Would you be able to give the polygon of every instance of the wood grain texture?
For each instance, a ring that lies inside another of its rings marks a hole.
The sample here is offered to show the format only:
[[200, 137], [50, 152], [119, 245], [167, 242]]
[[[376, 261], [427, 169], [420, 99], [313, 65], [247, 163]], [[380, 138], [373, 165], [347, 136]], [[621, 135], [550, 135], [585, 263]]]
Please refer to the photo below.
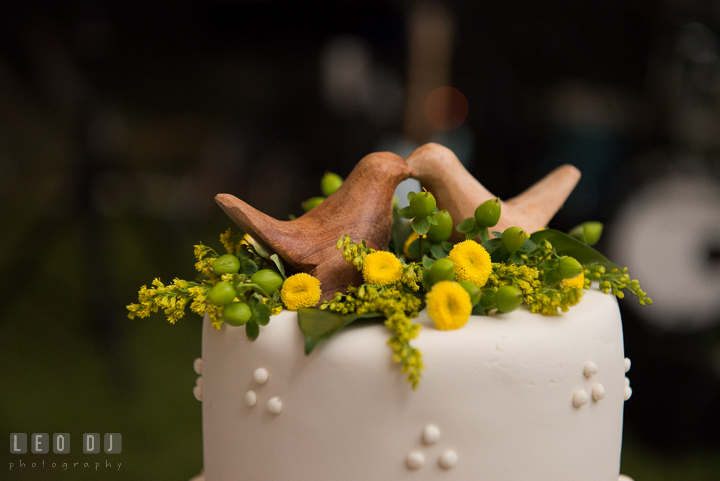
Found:
[[[475, 209], [483, 202], [496, 197], [469, 173], [451, 150], [437, 143], [428, 143], [415, 150], [407, 159], [409, 165], [416, 173], [416, 177], [426, 189], [434, 195], [439, 209], [446, 209], [452, 217], [455, 228], [467, 217], [473, 217]], [[561, 207], [580, 179], [580, 171], [572, 165], [564, 165], [557, 168], [519, 195], [506, 201], [501, 200], [501, 216], [499, 222], [492, 230], [501, 232], [512, 226], [518, 226], [531, 233], [545, 227]], [[451, 240], [456, 241], [463, 240], [465, 236], [454, 230]]]
[[359, 162], [338, 190], [315, 208], [298, 218], [290, 221], [280, 221], [266, 215], [230, 194], [219, 194], [214, 198], [218, 204], [239, 227], [296, 269], [318, 278], [321, 283], [322, 299], [331, 299], [336, 291], [345, 292], [349, 285], [361, 285], [362, 277], [355, 267], [344, 260], [336, 246], [337, 240], [346, 233], [355, 241], [364, 239], [371, 248], [378, 249], [387, 247], [390, 237], [392, 225], [392, 205], [395, 189], [400, 182], [411, 176], [411, 169], [402, 157], [386, 151], [367, 155]]

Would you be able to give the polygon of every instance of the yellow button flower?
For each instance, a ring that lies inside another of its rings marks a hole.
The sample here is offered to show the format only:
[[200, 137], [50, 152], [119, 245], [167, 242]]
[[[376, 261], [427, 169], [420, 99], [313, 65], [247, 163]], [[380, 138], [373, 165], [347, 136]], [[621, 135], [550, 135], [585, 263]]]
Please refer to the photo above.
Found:
[[399, 281], [402, 276], [402, 265], [399, 259], [392, 253], [385, 251], [377, 251], [366, 256], [363, 262], [362, 273], [366, 283], [380, 285], [388, 285]]
[[303, 307], [313, 307], [319, 302], [321, 294], [320, 281], [309, 274], [303, 273], [298, 273], [287, 278], [282, 286], [281, 293], [281, 299], [288, 310], [295, 311]]
[[451, 281], [441, 281], [436, 283], [426, 297], [429, 315], [434, 322], [436, 327], [441, 330], [448, 330], [457, 329], [466, 324], [471, 314], [472, 308], [470, 296], [468, 293], [459, 283]]
[[466, 240], [455, 245], [447, 256], [455, 263], [456, 279], [460, 281], [468, 281], [474, 283], [480, 287], [484, 286], [491, 272], [492, 266], [490, 255], [481, 245], [472, 240]]

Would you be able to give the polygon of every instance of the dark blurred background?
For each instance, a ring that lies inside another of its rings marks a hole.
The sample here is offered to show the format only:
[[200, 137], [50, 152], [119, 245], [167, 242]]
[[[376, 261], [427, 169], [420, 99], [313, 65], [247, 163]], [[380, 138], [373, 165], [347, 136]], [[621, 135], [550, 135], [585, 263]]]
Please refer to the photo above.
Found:
[[346, 176], [362, 156], [381, 149], [406, 155], [423, 142], [437, 141], [453, 149], [469, 170], [495, 194], [509, 199], [561, 163], [573, 163], [584, 173], [581, 182], [551, 226], [564, 231], [587, 219], [607, 223], [599, 249], [629, 269], [656, 302], [640, 310], [635, 299], [620, 300], [633, 396], [626, 404], [622, 472], [639, 481], [720, 480], [720, 0], [490, 2], [392, 1], [284, 2], [239, 0], [114, 2], [99, 0], [1, 2], [0, 6], [0, 279], [4, 301], [0, 306], [0, 358], [2, 387], [0, 423], [3, 433], [70, 433], [75, 444], [71, 455], [24, 455], [25, 462], [86, 462], [79, 443], [83, 432], [122, 433], [123, 454], [98, 459], [123, 464], [120, 470], [38, 468], [8, 471], [14, 457], [5, 450], [1, 479], [189, 479], [202, 469], [201, 405], [193, 396], [193, 362], [200, 354], [200, 319], [191, 313], [173, 326], [160, 315], [144, 320], [128, 320], [125, 308], [152, 279], [194, 278], [193, 245], [200, 242], [219, 248], [218, 235], [233, 225], [212, 200], [216, 193], [229, 192], [278, 219], [301, 214], [300, 202], [319, 193], [319, 180], [326, 170]]

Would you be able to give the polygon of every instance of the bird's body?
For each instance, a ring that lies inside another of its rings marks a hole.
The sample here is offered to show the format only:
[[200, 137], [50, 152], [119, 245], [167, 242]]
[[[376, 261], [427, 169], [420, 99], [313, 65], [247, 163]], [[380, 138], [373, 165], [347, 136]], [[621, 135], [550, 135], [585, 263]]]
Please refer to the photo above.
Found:
[[[422, 186], [434, 195], [439, 209], [446, 209], [452, 217], [455, 227], [465, 219], [474, 216], [475, 209], [483, 202], [496, 197], [469, 173], [451, 150], [437, 143], [428, 143], [415, 150], [407, 159], [409, 165], [416, 173], [416, 178], [421, 182]], [[553, 171], [521, 194], [507, 201], [501, 201], [501, 218], [493, 230], [503, 232], [507, 227], [518, 226], [531, 233], [545, 227], [555, 214], [561, 207], [580, 179], [580, 171], [572, 165], [563, 165]], [[462, 234], [454, 230], [451, 240], [462, 240]]]
[[361, 276], [355, 267], [344, 260], [336, 247], [339, 238], [347, 233], [354, 240], [364, 239], [370, 247], [377, 249], [387, 246], [392, 228], [392, 210], [393, 194], [398, 183], [411, 176], [411, 170], [403, 157], [387, 152], [368, 154], [356, 166], [339, 189], [316, 207], [297, 219], [282, 221], [271, 218], [230, 194], [218, 194], [215, 199], [220, 206], [241, 229], [276, 253], [295, 269], [320, 279], [324, 299], [330, 298], [338, 291], [345, 292], [349, 285], [360, 285]]

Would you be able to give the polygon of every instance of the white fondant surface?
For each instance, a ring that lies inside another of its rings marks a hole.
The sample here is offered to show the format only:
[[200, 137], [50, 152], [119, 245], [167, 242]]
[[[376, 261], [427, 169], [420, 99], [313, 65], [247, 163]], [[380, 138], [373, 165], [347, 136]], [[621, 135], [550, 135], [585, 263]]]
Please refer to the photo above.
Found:
[[[438, 331], [424, 312], [416, 321], [425, 326], [414, 344], [424, 353], [425, 373], [417, 391], [411, 390], [386, 344], [391, 332], [380, 323], [356, 322], [306, 356], [295, 312], [285, 311], [273, 317], [254, 343], [247, 340], [244, 328], [225, 325], [217, 332], [205, 318], [202, 345], [204, 460], [206, 481], [438, 481], [473, 481], [483, 479], [502, 481], [616, 481], [619, 474], [625, 377], [622, 328], [616, 300], [593, 289], [585, 293], [583, 301], [564, 315], [547, 317], [523, 310], [492, 316], [473, 316], [463, 328], [453, 331]], [[246, 406], [245, 393], [257, 387], [252, 374], [260, 365], [273, 374], [258, 394], [258, 402], [266, 403], [273, 395], [283, 400], [281, 415]], [[407, 467], [409, 453], [421, 453], [424, 459], [438, 460], [450, 450], [462, 461], [448, 471], [435, 460], [413, 471]], [[579, 389], [590, 393], [597, 382], [605, 387], [604, 401], [573, 407], [573, 396]], [[442, 437], [433, 446], [423, 443], [423, 432], [430, 423], [442, 428]], [[583, 369], [589, 361], [597, 365], [598, 373], [587, 379]]]

